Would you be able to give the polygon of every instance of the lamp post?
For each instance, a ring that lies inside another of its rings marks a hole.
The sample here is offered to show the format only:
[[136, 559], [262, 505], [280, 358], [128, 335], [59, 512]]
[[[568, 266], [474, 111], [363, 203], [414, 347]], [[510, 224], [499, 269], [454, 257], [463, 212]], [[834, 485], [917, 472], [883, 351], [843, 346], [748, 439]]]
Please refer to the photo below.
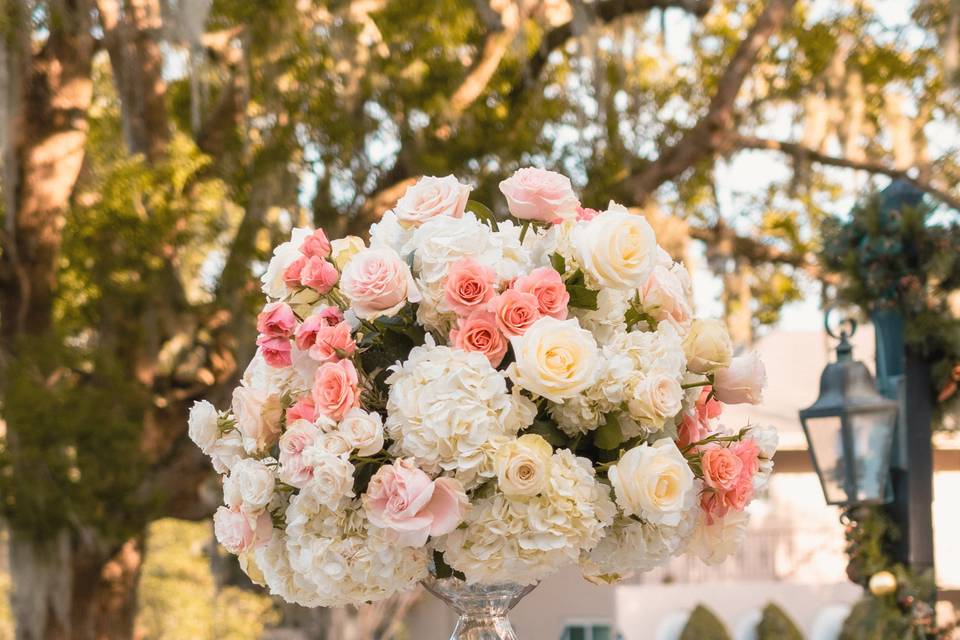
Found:
[[814, 468], [820, 480], [827, 503], [848, 508], [863, 505], [885, 504], [893, 498], [889, 491], [890, 459], [897, 419], [897, 403], [877, 392], [873, 378], [863, 363], [853, 359], [849, 339], [856, 330], [856, 323], [850, 319], [843, 322], [849, 329], [842, 328], [838, 336], [829, 329], [829, 310], [825, 320], [828, 333], [838, 340], [836, 361], [827, 365], [821, 377], [819, 397], [814, 404], [799, 413]]

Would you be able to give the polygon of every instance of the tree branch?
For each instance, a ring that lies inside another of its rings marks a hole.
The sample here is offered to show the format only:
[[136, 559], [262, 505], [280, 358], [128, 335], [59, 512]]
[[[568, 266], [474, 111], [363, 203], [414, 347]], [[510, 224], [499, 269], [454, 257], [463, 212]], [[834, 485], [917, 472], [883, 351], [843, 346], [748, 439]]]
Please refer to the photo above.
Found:
[[642, 203], [663, 183], [672, 180], [697, 163], [721, 150], [735, 132], [734, 113], [735, 101], [745, 80], [771, 35], [779, 29], [787, 19], [796, 0], [769, 0], [764, 10], [737, 49], [718, 82], [718, 88], [711, 100], [706, 113], [693, 127], [685, 132], [679, 142], [664, 151], [643, 170], [626, 181], [627, 188], [632, 192], [634, 203]]
[[884, 175], [907, 182], [941, 201], [952, 208], [960, 210], [960, 198], [944, 189], [936, 186], [927, 180], [911, 176], [908, 169], [897, 169], [880, 162], [868, 160], [853, 160], [848, 158], [831, 156], [797, 143], [762, 138], [744, 135], [735, 135], [730, 142], [732, 146], [741, 149], [748, 149], [777, 151], [797, 158], [824, 165], [863, 171]]

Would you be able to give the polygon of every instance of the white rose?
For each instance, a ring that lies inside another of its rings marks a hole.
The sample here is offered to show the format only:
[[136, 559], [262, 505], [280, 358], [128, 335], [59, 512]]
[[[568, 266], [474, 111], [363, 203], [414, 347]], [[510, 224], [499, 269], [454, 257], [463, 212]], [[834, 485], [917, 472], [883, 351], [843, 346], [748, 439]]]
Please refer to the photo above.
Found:
[[773, 425], [758, 425], [750, 427], [745, 436], [747, 439], [751, 439], [757, 444], [761, 458], [770, 459], [774, 457], [779, 441], [778, 431]]
[[219, 417], [216, 409], [209, 401], [201, 400], [194, 403], [189, 412], [188, 425], [188, 433], [190, 438], [204, 453], [208, 453], [220, 435], [218, 424]]
[[551, 445], [538, 434], [526, 434], [501, 446], [497, 451], [495, 462], [499, 488], [505, 495], [532, 496], [542, 492], [549, 479], [549, 470], [553, 451]]
[[731, 511], [720, 520], [714, 520], [712, 524], [707, 524], [706, 517], [702, 515], [690, 541], [688, 551], [708, 564], [718, 564], [737, 552], [741, 547], [745, 538], [747, 526], [749, 522], [749, 514], [745, 511]]
[[353, 235], [331, 240], [331, 259], [335, 266], [342, 272], [353, 256], [362, 251], [365, 247], [363, 240], [359, 237]]
[[419, 280], [430, 285], [445, 280], [451, 264], [463, 258], [471, 258], [484, 265], [495, 269], [502, 255], [492, 240], [490, 227], [479, 221], [473, 213], [468, 212], [459, 218], [444, 216], [433, 218], [419, 226], [402, 248], [401, 255], [414, 254], [413, 269]]
[[236, 420], [236, 426], [242, 438], [245, 451], [250, 454], [255, 454], [275, 444], [279, 437], [282, 408], [279, 397], [263, 390], [240, 386], [234, 390], [232, 398], [232, 411]]
[[354, 408], [347, 412], [339, 424], [339, 432], [352, 449], [356, 449], [359, 456], [369, 456], [377, 453], [382, 450], [384, 442], [384, 436], [382, 418], [378, 412], [369, 413], [359, 408]]
[[305, 228], [294, 228], [292, 231], [291, 240], [280, 244], [275, 248], [266, 272], [261, 276], [262, 290], [267, 296], [278, 299], [287, 295], [288, 290], [283, 278], [286, 269], [301, 256], [300, 249], [305, 239], [312, 234], [312, 230]]
[[665, 418], [676, 416], [681, 411], [684, 394], [680, 384], [675, 378], [661, 374], [653, 374], [643, 378], [633, 391], [633, 395], [627, 401], [629, 411], [632, 417], [639, 421], [649, 422], [659, 428], [663, 426]]
[[708, 319], [700, 319], [694, 321], [683, 343], [684, 352], [687, 359], [687, 367], [692, 372], [705, 375], [726, 367], [731, 363], [733, 348], [731, 340], [726, 328], [720, 320]]
[[657, 246], [654, 231], [643, 216], [630, 214], [623, 206], [611, 202], [609, 208], [588, 222], [579, 224], [572, 235], [574, 252], [583, 270], [602, 286], [617, 289], [634, 289], [644, 284], [654, 266], [657, 255]]
[[331, 455], [340, 456], [348, 456], [352, 448], [348, 440], [341, 433], [323, 433], [316, 438], [313, 446]]
[[424, 176], [415, 184], [407, 189], [395, 206], [394, 211], [399, 221], [407, 226], [416, 226], [434, 217], [447, 216], [457, 218], [463, 215], [471, 187], [461, 183], [452, 175], [442, 177]]
[[695, 477], [683, 455], [671, 439], [663, 438], [652, 444], [642, 444], [626, 452], [616, 465], [610, 468], [608, 476], [614, 489], [617, 503], [626, 515], [635, 515], [650, 523], [677, 526], [686, 511], [692, 507], [696, 497]]
[[746, 355], [734, 357], [731, 361], [729, 366], [717, 371], [713, 388], [715, 394], [718, 400], [726, 404], [737, 404], [742, 403], [759, 404], [762, 400], [762, 394], [767, 382], [765, 367], [758, 353], [754, 351]]
[[378, 222], [371, 225], [369, 233], [370, 237], [369, 248], [389, 248], [398, 252], [405, 260], [414, 248], [405, 248], [415, 229], [408, 229], [402, 226], [396, 215], [393, 211], [386, 211]]
[[225, 503], [232, 508], [237, 508], [248, 514], [256, 514], [263, 510], [273, 497], [275, 485], [275, 479], [273, 471], [261, 461], [250, 458], [246, 458], [238, 461], [233, 467], [228, 478], [224, 481], [223, 490]]
[[224, 474], [229, 472], [246, 454], [242, 437], [238, 430], [231, 430], [218, 439], [208, 451], [213, 467], [218, 474]]
[[331, 509], [337, 509], [342, 499], [353, 497], [354, 467], [344, 456], [330, 454], [317, 446], [311, 446], [303, 452], [304, 461], [306, 465], [312, 468], [312, 478], [301, 491], [310, 495], [319, 503], [324, 505]]
[[577, 319], [558, 320], [548, 315], [536, 321], [523, 335], [510, 338], [517, 361], [510, 368], [510, 378], [521, 387], [557, 403], [576, 395], [594, 383], [598, 373], [600, 362], [596, 341], [590, 332], [581, 328]]

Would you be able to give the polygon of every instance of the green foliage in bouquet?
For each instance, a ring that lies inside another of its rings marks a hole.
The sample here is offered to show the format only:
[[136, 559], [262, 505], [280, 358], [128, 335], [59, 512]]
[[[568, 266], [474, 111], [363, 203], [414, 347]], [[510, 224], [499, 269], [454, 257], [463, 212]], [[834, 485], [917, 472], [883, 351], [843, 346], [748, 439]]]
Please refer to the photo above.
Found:
[[[934, 392], [941, 402], [942, 416], [960, 405], [960, 315], [956, 302], [960, 292], [960, 223], [935, 216], [935, 208], [900, 183], [895, 183], [885, 191], [872, 194], [852, 212], [850, 219], [828, 218], [823, 225], [824, 244], [820, 260], [826, 270], [841, 275], [837, 298], [858, 306], [869, 313], [888, 310], [898, 311], [905, 319], [905, 345], [931, 362]], [[938, 421], [942, 426], [957, 426]]]
[[723, 622], [706, 606], [700, 604], [692, 611], [686, 624], [681, 633], [679, 640], [732, 640]]
[[771, 602], [764, 607], [761, 620], [757, 627], [757, 640], [803, 640], [803, 636], [795, 623], [785, 611], [776, 604]]

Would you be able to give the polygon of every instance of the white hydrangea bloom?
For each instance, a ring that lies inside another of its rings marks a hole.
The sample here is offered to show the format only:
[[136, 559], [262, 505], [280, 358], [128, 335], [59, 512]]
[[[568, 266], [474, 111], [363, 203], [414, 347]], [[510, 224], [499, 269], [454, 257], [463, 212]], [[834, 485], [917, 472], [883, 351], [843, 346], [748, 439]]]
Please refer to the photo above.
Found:
[[[390, 542], [382, 530], [370, 525], [360, 504], [356, 501], [335, 512], [324, 506], [307, 490], [292, 498], [286, 512], [286, 551], [290, 575], [277, 571], [283, 577], [279, 585], [293, 594], [310, 594], [305, 600], [294, 600], [305, 606], [340, 606], [382, 600], [399, 591], [411, 588], [427, 574], [427, 556], [425, 550], [399, 546]], [[264, 570], [268, 585], [274, 590], [274, 583]]]
[[698, 520], [691, 539], [688, 551], [708, 564], [718, 564], [737, 552], [741, 547], [746, 536], [747, 526], [749, 522], [749, 514], [745, 511], [730, 511], [725, 517], [708, 524], [704, 514]]
[[593, 582], [613, 583], [629, 577], [635, 572], [646, 572], [663, 565], [676, 555], [683, 553], [693, 534], [698, 518], [698, 509], [690, 509], [676, 526], [641, 522], [628, 518], [618, 517], [599, 544], [590, 552], [582, 556], [580, 564], [584, 577]]
[[533, 251], [536, 240], [534, 235], [528, 228], [528, 233], [524, 238], [524, 243], [520, 242], [521, 227], [510, 221], [499, 222], [498, 230], [490, 234], [490, 242], [496, 250], [497, 259], [495, 264], [488, 265], [494, 268], [500, 281], [509, 281], [519, 276], [527, 274], [534, 268]]
[[491, 238], [491, 230], [487, 225], [479, 221], [474, 214], [468, 212], [461, 218], [441, 216], [429, 220], [415, 230], [412, 236], [404, 246], [401, 255], [413, 254], [413, 272], [420, 281], [427, 285], [443, 281], [447, 275], [450, 265], [462, 258], [469, 257], [482, 264], [495, 268], [501, 256], [501, 252]]
[[517, 432], [531, 424], [536, 414], [536, 406], [519, 393], [508, 393], [504, 375], [494, 369], [482, 354], [437, 346], [428, 338], [427, 344], [413, 349], [408, 360], [396, 368], [386, 381], [390, 385], [385, 426], [387, 433], [394, 443], [389, 451], [393, 456], [414, 458], [419, 467], [431, 475], [449, 470], [469, 488], [494, 475], [493, 458], [498, 445], [516, 436]]
[[510, 497], [498, 492], [476, 501], [462, 526], [438, 541], [438, 548], [444, 552], [445, 561], [452, 567], [463, 572], [469, 582], [492, 583], [510, 581], [531, 584], [547, 576], [566, 564], [577, 561], [581, 553], [592, 549], [602, 538], [605, 528], [612, 523], [616, 509], [609, 497], [609, 488], [597, 481], [590, 461], [573, 455], [569, 450], [560, 450], [551, 457], [549, 485], [542, 493], [529, 497]]
[[582, 327], [592, 332], [599, 344], [603, 345], [608, 343], [627, 331], [625, 315], [630, 306], [631, 292], [617, 289], [601, 289], [598, 294], [597, 304], [598, 310], [589, 310], [577, 308], [570, 308], [571, 315], [578, 318]]
[[394, 211], [390, 210], [384, 213], [379, 221], [370, 226], [370, 248], [390, 248], [397, 252], [402, 258], [406, 259], [412, 249], [404, 249], [413, 234], [415, 228], [407, 228], [401, 225]]

